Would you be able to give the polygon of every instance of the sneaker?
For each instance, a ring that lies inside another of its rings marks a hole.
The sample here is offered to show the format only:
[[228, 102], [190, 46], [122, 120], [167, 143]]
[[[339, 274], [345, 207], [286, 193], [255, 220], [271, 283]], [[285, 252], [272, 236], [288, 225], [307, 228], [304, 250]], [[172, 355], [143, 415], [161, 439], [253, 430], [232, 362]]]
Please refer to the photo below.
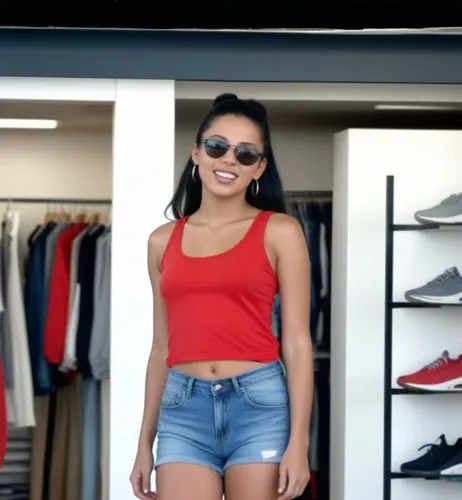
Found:
[[454, 446], [454, 454], [451, 460], [447, 462], [443, 468], [440, 473], [440, 477], [445, 479], [452, 480], [462, 481], [462, 438], [459, 438]]
[[462, 193], [452, 194], [433, 207], [421, 210], [415, 212], [414, 217], [419, 223], [426, 224], [430, 223], [443, 224], [458, 224], [462, 223]]
[[404, 295], [406, 300], [410, 302], [417, 302], [443, 304], [458, 304], [462, 305], [462, 278], [456, 266], [449, 268], [423, 286], [406, 291]]
[[450, 475], [454, 476], [457, 474], [451, 474], [451, 471], [460, 473], [460, 469], [462, 465], [462, 438], [459, 438], [454, 445], [448, 445], [444, 434], [438, 438], [437, 443], [425, 444], [417, 450], [427, 449], [426, 453], [415, 459], [401, 465], [401, 472], [414, 477], [420, 477], [430, 479], [436, 479], [443, 476], [446, 477]]
[[448, 351], [444, 351], [440, 357], [431, 363], [425, 366], [416, 372], [398, 377], [397, 384], [404, 388], [426, 391], [462, 391], [462, 354], [456, 360], [450, 357]]

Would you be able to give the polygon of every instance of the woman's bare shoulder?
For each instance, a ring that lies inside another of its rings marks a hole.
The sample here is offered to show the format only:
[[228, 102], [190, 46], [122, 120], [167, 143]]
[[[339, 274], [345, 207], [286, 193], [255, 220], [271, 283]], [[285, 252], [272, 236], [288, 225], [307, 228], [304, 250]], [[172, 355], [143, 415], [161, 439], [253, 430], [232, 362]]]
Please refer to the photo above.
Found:
[[150, 250], [154, 255], [158, 256], [162, 255], [176, 225], [179, 221], [173, 221], [165, 223], [159, 226], [150, 233], [148, 242]]

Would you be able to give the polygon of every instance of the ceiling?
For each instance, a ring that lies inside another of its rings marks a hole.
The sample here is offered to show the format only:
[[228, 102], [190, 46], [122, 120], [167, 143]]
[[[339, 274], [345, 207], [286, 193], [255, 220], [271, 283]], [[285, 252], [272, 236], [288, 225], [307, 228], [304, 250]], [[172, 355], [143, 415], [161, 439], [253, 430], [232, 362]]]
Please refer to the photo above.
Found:
[[[350, 127], [393, 127], [398, 126], [404, 128], [414, 127], [423, 128], [462, 128], [462, 102], [444, 103], [455, 107], [447, 111], [376, 111], [373, 106], [379, 101], [327, 100], [323, 99], [311, 100], [281, 100], [263, 99], [270, 119], [297, 121], [319, 126]], [[59, 123], [58, 131], [81, 132], [108, 132], [112, 131], [113, 113], [113, 105], [108, 103], [84, 103], [25, 101], [0, 101], [0, 118], [36, 118], [57, 119]], [[177, 101], [176, 112], [176, 121], [197, 121], [211, 108], [211, 99], [185, 99]], [[427, 106], [432, 102], [423, 101]], [[435, 106], [442, 103], [434, 101]], [[393, 101], [387, 101], [388, 105]], [[402, 104], [406, 101], [398, 101]]]

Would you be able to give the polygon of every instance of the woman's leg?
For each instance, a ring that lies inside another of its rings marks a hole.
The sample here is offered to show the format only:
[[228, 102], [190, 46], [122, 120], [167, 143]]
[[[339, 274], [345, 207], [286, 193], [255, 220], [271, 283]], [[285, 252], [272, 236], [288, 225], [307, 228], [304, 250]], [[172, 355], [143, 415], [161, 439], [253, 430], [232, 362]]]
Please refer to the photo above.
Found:
[[225, 500], [277, 500], [278, 496], [279, 464], [287, 446], [290, 434], [290, 418], [289, 397], [284, 369], [279, 363], [273, 363], [264, 367], [237, 377], [233, 383], [234, 391], [227, 396], [226, 427], [226, 437], [224, 441], [225, 463], [223, 468], [225, 472]]
[[[222, 500], [223, 492], [222, 479], [220, 475], [211, 469], [204, 466], [184, 463], [171, 463], [161, 465], [157, 468], [156, 475], [156, 490], [159, 500]], [[258, 500], [265, 497], [257, 497], [253, 500]], [[244, 500], [243, 496], [240, 500]], [[270, 496], [269, 498], [264, 500], [270, 500]]]
[[178, 372], [170, 372], [166, 384], [162, 398], [157, 429], [157, 442], [155, 468], [156, 474], [156, 491], [159, 500], [222, 500], [223, 488], [223, 460], [217, 441], [215, 432], [214, 401], [210, 383], [199, 381]]
[[225, 474], [225, 500], [277, 500], [278, 496], [278, 481], [279, 477], [278, 472], [279, 468], [278, 464], [253, 463], [255, 464], [248, 464], [236, 465], [229, 467]]

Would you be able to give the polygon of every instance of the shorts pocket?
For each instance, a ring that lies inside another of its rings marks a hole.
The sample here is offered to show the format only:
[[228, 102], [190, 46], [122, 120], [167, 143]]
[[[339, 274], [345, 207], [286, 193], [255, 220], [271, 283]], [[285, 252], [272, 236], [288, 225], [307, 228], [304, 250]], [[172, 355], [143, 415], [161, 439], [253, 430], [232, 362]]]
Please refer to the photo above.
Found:
[[185, 387], [183, 385], [167, 380], [162, 396], [161, 401], [160, 407], [164, 409], [172, 409], [181, 407], [185, 401], [186, 393]]
[[250, 405], [256, 408], [267, 409], [271, 409], [288, 408], [289, 402], [289, 397], [285, 378], [281, 377], [273, 377], [255, 382], [242, 387], [242, 392], [245, 399]]

